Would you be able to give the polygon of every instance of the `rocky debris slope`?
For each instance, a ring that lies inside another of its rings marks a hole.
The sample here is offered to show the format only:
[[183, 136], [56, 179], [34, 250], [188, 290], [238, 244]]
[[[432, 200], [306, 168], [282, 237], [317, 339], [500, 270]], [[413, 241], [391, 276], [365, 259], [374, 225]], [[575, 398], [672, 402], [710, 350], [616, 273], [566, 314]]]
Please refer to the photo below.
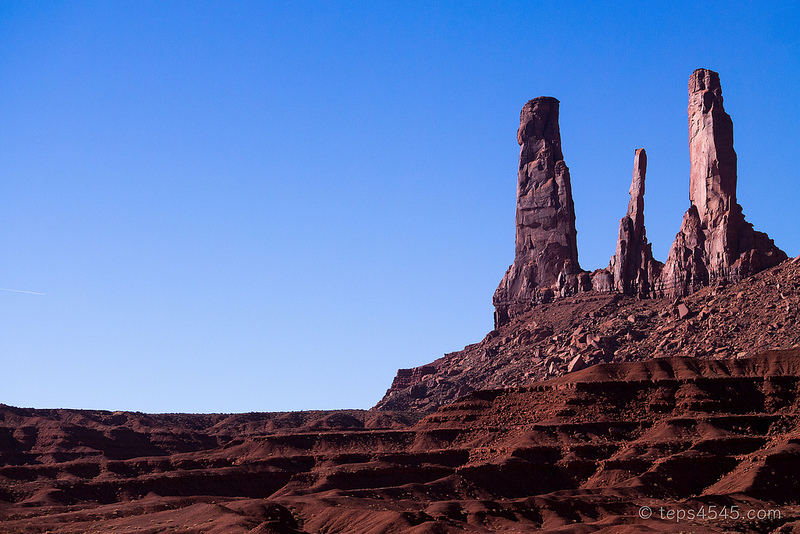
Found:
[[[669, 532], [800, 532], [800, 481], [793, 475], [800, 451], [800, 350], [770, 352], [749, 358], [716, 361], [677, 357], [630, 363], [600, 365], [527, 387], [475, 392], [411, 425], [403, 414], [383, 414], [382, 427], [365, 412], [150, 416], [143, 414], [0, 408], [0, 532], [78, 532], [309, 533], [589, 532], [612, 533]], [[678, 510], [693, 512], [694, 518], [675, 521]], [[308, 430], [324, 419], [323, 429]]]
[[517, 138], [521, 146], [517, 193], [515, 259], [494, 293], [495, 328], [503, 325], [532, 307], [550, 300], [589, 291], [613, 291], [641, 297], [654, 296], [676, 297], [687, 295], [718, 280], [737, 281], [788, 259], [766, 234], [756, 231], [746, 221], [736, 198], [737, 160], [733, 145], [733, 122], [724, 109], [718, 73], [698, 68], [689, 79], [690, 181], [690, 208], [685, 214], [665, 265], [653, 259], [645, 234], [644, 219], [644, 194], [646, 159], [644, 149], [637, 149], [627, 215], [621, 220], [616, 250], [609, 267], [589, 273], [579, 267], [576, 241], [575, 214], [569, 171], [564, 163], [558, 121], [558, 101], [550, 96], [532, 99], [523, 107]]
[[724, 280], [679, 299], [640, 299], [616, 293], [588, 292], [537, 306], [490, 333], [481, 341], [416, 369], [402, 370], [376, 408], [429, 412], [474, 390], [521, 386], [599, 363], [635, 361], [672, 356], [687, 356], [706, 359], [740, 357], [775, 348], [792, 348], [800, 343], [800, 256], [736, 283], [728, 283]]

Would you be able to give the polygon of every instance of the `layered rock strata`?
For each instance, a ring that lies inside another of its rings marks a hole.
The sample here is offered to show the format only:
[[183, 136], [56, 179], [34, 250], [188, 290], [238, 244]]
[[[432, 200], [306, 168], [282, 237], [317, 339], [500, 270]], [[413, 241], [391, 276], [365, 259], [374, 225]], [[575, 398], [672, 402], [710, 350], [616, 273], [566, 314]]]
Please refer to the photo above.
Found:
[[[494, 294], [495, 325], [504, 324], [536, 303], [549, 300], [554, 296], [572, 294], [580, 289], [578, 276], [581, 272], [578, 262], [574, 208], [569, 170], [563, 159], [558, 118], [560, 101], [551, 97], [538, 97], [527, 102], [521, 112], [517, 140], [521, 147], [519, 164], [517, 192], [515, 258]], [[588, 275], [582, 283], [588, 285]]]
[[[772, 351], [749, 358], [708, 361], [680, 357], [598, 366], [524, 387], [477, 391], [418, 420], [410, 414], [355, 411], [227, 414], [153, 414], [67, 410], [34, 410], [0, 406], [0, 533], [173, 532], [244, 534], [351, 534], [400, 533], [475, 534], [522, 532], [665, 533], [787, 533], [800, 531], [800, 481], [796, 475], [800, 444], [800, 350]], [[714, 521], [699, 515], [677, 522], [658, 510], [740, 510]]]
[[725, 112], [718, 73], [705, 69], [696, 69], [690, 78], [688, 111], [689, 121], [691, 168], [690, 175], [690, 207], [684, 216], [680, 229], [672, 246], [660, 280], [657, 284], [657, 293], [664, 296], [683, 296], [718, 280], [737, 281], [784, 261], [787, 257], [765, 233], [754, 231], [752, 225], [746, 222], [736, 197], [737, 177], [737, 156], [733, 146], [733, 125], [730, 116]]

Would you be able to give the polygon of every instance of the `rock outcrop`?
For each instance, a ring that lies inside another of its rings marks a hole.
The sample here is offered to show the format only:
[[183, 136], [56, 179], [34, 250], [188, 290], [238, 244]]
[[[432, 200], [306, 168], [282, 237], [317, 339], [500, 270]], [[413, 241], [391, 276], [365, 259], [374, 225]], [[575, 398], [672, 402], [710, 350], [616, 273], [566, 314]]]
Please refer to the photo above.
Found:
[[558, 119], [558, 100], [542, 97], [529, 101], [522, 110], [518, 139], [521, 149], [518, 180], [515, 259], [494, 295], [495, 327], [483, 340], [419, 368], [402, 370], [376, 409], [428, 411], [475, 390], [520, 385], [574, 371], [585, 365], [679, 355], [708, 358], [747, 354], [756, 349], [800, 347], [800, 331], [791, 327], [800, 321], [800, 293], [786, 289], [800, 287], [800, 259], [782, 264], [788, 257], [763, 233], [754, 231], [744, 218], [736, 197], [737, 174], [731, 118], [724, 112], [718, 74], [702, 69], [693, 72], [689, 84], [689, 114], [691, 163], [690, 204], [665, 264], [655, 261], [646, 237], [644, 218], [646, 155], [643, 149], [636, 150], [628, 211], [620, 222], [616, 249], [609, 266], [589, 273], [579, 268], [575, 239], [575, 219], [569, 173], [562, 157]]
[[[563, 159], [558, 119], [559, 113], [559, 101], [551, 97], [538, 97], [527, 102], [521, 112], [517, 140], [521, 146], [518, 176], [516, 220], [515, 259], [503, 278], [494, 295], [496, 327], [503, 324], [537, 303], [549, 300], [556, 295], [563, 296], [577, 292], [579, 285], [578, 276], [581, 272], [578, 262], [574, 208], [569, 170]], [[588, 272], [583, 281], [583, 285], [588, 285]]]
[[627, 215], [621, 219], [616, 250], [608, 267], [588, 274], [579, 267], [576, 239], [575, 214], [569, 171], [563, 159], [558, 119], [559, 101], [550, 97], [539, 97], [528, 102], [522, 109], [517, 137], [521, 146], [517, 195], [515, 258], [494, 294], [495, 328], [500, 327], [537, 304], [586, 291], [614, 292], [641, 297], [681, 297], [718, 281], [735, 282], [780, 263], [788, 258], [765, 233], [758, 232], [746, 221], [736, 197], [737, 177], [737, 158], [733, 146], [733, 127], [731, 118], [724, 110], [718, 73], [698, 68], [689, 79], [690, 177], [690, 207], [686, 213], [665, 265], [654, 259], [646, 235], [644, 221], [644, 194], [647, 157], [643, 148], [636, 151]]
[[[596, 366], [524, 387], [476, 391], [420, 419], [411, 414], [354, 411], [227, 414], [154, 414], [69, 410], [32, 410], [0, 405], [0, 533], [69, 533], [174, 532], [241, 534], [379, 533], [410, 534], [566, 533], [796, 533], [800, 528], [800, 481], [796, 475], [800, 444], [800, 348], [716, 361], [680, 357]], [[716, 516], [688, 515], [680, 521], [665, 514], [678, 510], [723, 510]]]
[[652, 245], [647, 242], [644, 220], [644, 200], [647, 159], [645, 149], [636, 149], [633, 174], [630, 190], [630, 197], [627, 213], [620, 221], [618, 239], [615, 253], [608, 269], [612, 275], [614, 290], [623, 294], [647, 297], [651, 295], [651, 285], [660, 274], [663, 265], [652, 258]]
[[660, 280], [657, 284], [657, 293], [666, 296], [683, 296], [718, 280], [736, 281], [784, 261], [787, 257], [766, 234], [754, 231], [752, 225], [746, 222], [736, 197], [737, 177], [737, 157], [733, 147], [733, 125], [730, 116], [725, 112], [718, 73], [705, 69], [696, 69], [689, 80], [689, 119], [691, 167], [690, 178], [690, 207], [684, 216], [681, 227], [672, 246]]

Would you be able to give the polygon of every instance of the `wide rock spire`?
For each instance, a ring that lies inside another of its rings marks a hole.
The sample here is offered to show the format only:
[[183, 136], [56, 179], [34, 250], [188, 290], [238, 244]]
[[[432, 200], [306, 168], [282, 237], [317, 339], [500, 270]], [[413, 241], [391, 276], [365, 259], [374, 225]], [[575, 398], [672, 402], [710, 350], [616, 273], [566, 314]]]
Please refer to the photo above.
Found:
[[551, 97], [538, 97], [526, 103], [521, 112], [517, 139], [521, 147], [518, 176], [516, 222], [515, 260], [506, 273], [494, 295], [496, 327], [506, 323], [510, 318], [523, 312], [537, 302], [547, 300], [556, 294], [569, 294], [577, 292], [579, 283], [588, 284], [588, 276], [579, 281], [578, 275], [581, 271], [578, 262], [574, 208], [569, 171], [563, 159], [559, 126], [559, 101]]
[[724, 110], [719, 75], [707, 69], [696, 69], [690, 78], [688, 111], [691, 167], [689, 196], [691, 205], [684, 218], [679, 232], [672, 246], [660, 280], [657, 286], [657, 293], [668, 296], [686, 295], [705, 285], [719, 280], [736, 281], [777, 264], [788, 258], [766, 234], [754, 231], [751, 224], [746, 222], [741, 207], [736, 200], [737, 174], [737, 157], [733, 147], [733, 126], [731, 118]]

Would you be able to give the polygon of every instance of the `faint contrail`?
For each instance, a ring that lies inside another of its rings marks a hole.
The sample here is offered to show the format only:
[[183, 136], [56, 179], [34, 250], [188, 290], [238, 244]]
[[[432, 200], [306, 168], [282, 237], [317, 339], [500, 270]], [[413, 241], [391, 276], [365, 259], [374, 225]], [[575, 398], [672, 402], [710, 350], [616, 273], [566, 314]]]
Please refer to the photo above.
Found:
[[2, 288], [0, 288], [0, 290], [5, 291], [17, 292], [29, 294], [40, 295], [45, 295], [44, 293], [36, 292], [21, 290]]

